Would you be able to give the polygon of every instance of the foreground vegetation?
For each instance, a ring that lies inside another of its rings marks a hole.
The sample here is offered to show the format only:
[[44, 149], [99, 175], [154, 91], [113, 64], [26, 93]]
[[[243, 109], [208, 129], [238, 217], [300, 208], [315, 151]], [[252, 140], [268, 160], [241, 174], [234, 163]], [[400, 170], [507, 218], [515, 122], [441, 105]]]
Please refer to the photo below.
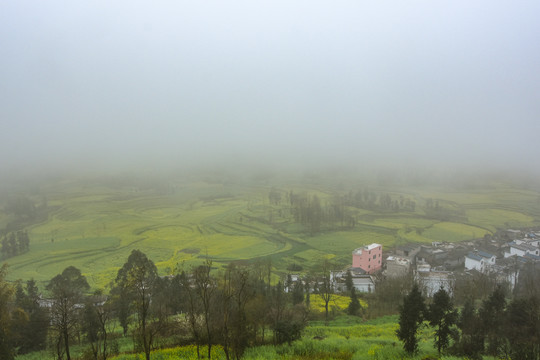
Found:
[[[0, 348], [27, 360], [42, 358], [118, 359], [196, 357], [263, 359], [291, 358], [381, 359], [406, 357], [397, 335], [399, 306], [413, 284], [409, 278], [378, 282], [375, 293], [362, 296], [353, 308], [353, 293], [335, 294], [327, 280], [329, 271], [350, 264], [351, 250], [367, 243], [378, 242], [386, 248], [408, 242], [461, 241], [487, 236], [502, 228], [540, 225], [540, 192], [505, 182], [491, 182], [478, 186], [463, 185], [447, 187], [382, 182], [368, 183], [306, 176], [301, 182], [253, 179], [246, 183], [210, 177], [203, 180], [147, 181], [113, 178], [51, 182], [35, 188], [0, 193], [1, 260], [2, 264], [0, 295], [2, 327]], [[454, 294], [455, 306], [463, 306], [472, 295], [475, 310], [496, 289], [492, 279], [483, 277], [468, 279], [469, 284], [457, 284]], [[418, 336], [418, 353], [408, 356], [419, 359], [437, 354], [433, 331], [424, 321]], [[290, 285], [285, 274], [300, 274], [308, 288]], [[43, 307], [43, 294], [51, 311]], [[460, 344], [456, 337], [449, 344]]]
[[[337, 294], [330, 280], [330, 267], [325, 263], [301, 281], [271, 284], [268, 264], [230, 265], [224, 270], [212, 272], [212, 260], [171, 277], [158, 277], [155, 265], [140, 251], [134, 250], [119, 271], [108, 296], [90, 292], [86, 279], [76, 267], [69, 267], [50, 280], [46, 288], [49, 293], [48, 307], [43, 307], [33, 281], [14, 285], [5, 281], [7, 266], [0, 269], [0, 357], [9, 360], [19, 353], [21, 359], [43, 358], [68, 359], [170, 359], [174, 358], [255, 359], [261, 358], [314, 359], [416, 358], [423, 356], [455, 355], [476, 359], [485, 355], [506, 358], [538, 359], [540, 355], [538, 343], [540, 317], [540, 269], [532, 263], [522, 269], [512, 295], [494, 276], [482, 275], [488, 286], [485, 293], [471, 293], [453, 298], [442, 288], [430, 299], [426, 299], [417, 284], [409, 277], [381, 280], [373, 294], [365, 294], [359, 302], [351, 283], [345, 293]], [[383, 302], [388, 304], [389, 313], [399, 312], [399, 318], [388, 316], [365, 321], [377, 313], [370, 308]], [[474, 286], [474, 279], [469, 279], [470, 284], [453, 289], [456, 294]], [[460, 312], [456, 307], [454, 299], [467, 298]]]

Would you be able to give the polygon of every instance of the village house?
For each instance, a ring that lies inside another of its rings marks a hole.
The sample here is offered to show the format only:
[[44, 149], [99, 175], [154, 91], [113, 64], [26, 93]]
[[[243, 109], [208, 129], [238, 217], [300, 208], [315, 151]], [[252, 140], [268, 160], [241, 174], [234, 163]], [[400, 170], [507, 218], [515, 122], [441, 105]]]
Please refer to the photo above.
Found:
[[508, 283], [510, 290], [513, 290], [517, 283], [519, 276], [520, 270], [522, 266], [527, 260], [524, 258], [514, 255], [513, 256], [500, 258], [496, 260], [496, 265], [493, 270], [497, 277], [497, 281], [501, 283], [504, 282]]
[[395, 254], [400, 257], [403, 258], [408, 258], [411, 262], [413, 264], [415, 263], [416, 255], [420, 252], [421, 248], [422, 248], [420, 244], [412, 243], [408, 244], [406, 244], [396, 247]]
[[372, 274], [381, 269], [382, 267], [382, 244], [373, 243], [354, 250], [352, 254], [352, 269], [361, 269], [367, 274]]
[[540, 256], [531, 254], [527, 253], [529, 254], [527, 254], [523, 256], [524, 260], [538, 263], [539, 261], [540, 263]]
[[388, 256], [386, 260], [386, 269], [384, 274], [389, 277], [394, 278], [404, 276], [409, 273], [411, 266], [411, 260], [406, 257]]
[[469, 251], [468, 249], [460, 247], [461, 248], [456, 248], [451, 251], [448, 255], [444, 261], [444, 267], [446, 270], [450, 270], [463, 269], [464, 264], [465, 260], [465, 257]]
[[441, 248], [436, 248], [428, 246], [422, 246], [421, 250], [417, 256], [417, 262], [425, 262], [430, 264], [433, 266], [443, 266], [444, 262], [448, 256], [449, 252], [447, 249]]
[[521, 244], [525, 243], [530, 245], [534, 247], [540, 247], [540, 238], [537, 238], [535, 234], [533, 233], [531, 233], [526, 235], [526, 238], [522, 239], [517, 239], [513, 241], [517, 244]]
[[415, 280], [420, 286], [423, 290], [426, 296], [431, 297], [440, 289], [443, 289], [451, 295], [453, 294], [453, 290], [455, 285], [455, 280], [453, 272], [447, 271], [433, 270], [429, 264], [425, 263], [419, 263], [415, 272], [414, 271], [414, 276]]
[[482, 251], [478, 250], [468, 253], [465, 257], [465, 270], [476, 270], [480, 272], [485, 272], [489, 271], [492, 266], [496, 264], [496, 256], [492, 254]]
[[505, 252], [505, 257], [509, 257], [515, 255], [522, 257], [528, 254], [538, 256], [540, 256], [540, 249], [536, 246], [532, 245], [529, 241], [517, 240], [508, 244], [509, 248], [508, 252]]
[[[364, 273], [363, 271], [355, 272], [354, 269], [349, 269], [348, 271], [351, 271], [353, 287], [354, 287], [356, 291], [364, 293], [372, 293], [375, 289], [375, 284], [374, 280], [372, 276]], [[346, 286], [346, 281], [347, 271], [338, 271], [336, 272], [331, 272], [331, 279], [333, 286], [336, 291], [343, 292], [347, 291]]]

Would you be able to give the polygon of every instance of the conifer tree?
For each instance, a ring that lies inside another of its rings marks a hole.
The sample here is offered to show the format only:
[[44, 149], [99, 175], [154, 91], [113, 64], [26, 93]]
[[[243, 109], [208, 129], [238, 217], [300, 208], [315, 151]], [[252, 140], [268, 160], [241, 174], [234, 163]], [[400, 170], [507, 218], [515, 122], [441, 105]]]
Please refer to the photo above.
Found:
[[433, 301], [430, 305], [427, 315], [430, 325], [435, 328], [435, 342], [437, 346], [438, 353], [440, 354], [442, 350], [448, 347], [449, 343], [449, 337], [451, 332], [451, 328], [455, 323], [457, 319], [457, 314], [455, 310], [450, 297], [448, 293], [441, 287], [433, 296]]
[[[350, 270], [347, 270], [346, 276], [345, 279], [345, 283], [347, 291], [352, 292], [353, 290], [354, 285], [353, 282], [352, 274]], [[352, 298], [352, 293], [351, 296]]]
[[512, 359], [540, 359], [540, 299], [536, 296], [532, 296], [528, 298], [516, 298], [510, 303], [506, 312], [505, 329], [505, 336], [508, 341], [510, 353]]
[[424, 297], [421, 293], [417, 284], [415, 283], [408, 295], [404, 297], [403, 303], [400, 308], [399, 323], [399, 327], [396, 333], [398, 337], [403, 343], [404, 350], [410, 354], [415, 354], [418, 350], [418, 344], [417, 333], [424, 319], [425, 307]]
[[356, 289], [353, 287], [351, 290], [351, 300], [348, 306], [348, 307], [347, 311], [349, 315], [353, 315], [355, 316], [359, 315], [359, 313], [362, 307], [360, 303], [356, 294]]
[[466, 300], [458, 320], [457, 324], [461, 332], [461, 337], [459, 342], [457, 351], [459, 355], [466, 356], [471, 359], [476, 359], [481, 358], [481, 353], [484, 348], [484, 337], [482, 333], [481, 325], [479, 316], [474, 306], [474, 301], [470, 298]]
[[489, 297], [485, 300], [483, 302], [479, 312], [482, 323], [482, 333], [486, 336], [487, 342], [487, 354], [495, 356], [499, 354], [504, 336], [504, 319], [506, 304], [505, 294], [502, 286], [498, 286]]

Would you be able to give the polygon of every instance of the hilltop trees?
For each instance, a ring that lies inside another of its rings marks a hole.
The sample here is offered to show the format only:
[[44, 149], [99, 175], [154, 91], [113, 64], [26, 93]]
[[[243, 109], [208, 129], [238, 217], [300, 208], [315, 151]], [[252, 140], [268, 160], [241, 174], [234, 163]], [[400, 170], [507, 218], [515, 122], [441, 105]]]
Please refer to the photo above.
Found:
[[71, 360], [70, 349], [70, 339], [74, 334], [77, 329], [79, 324], [78, 320], [79, 310], [77, 305], [82, 303], [84, 292], [88, 290], [89, 286], [85, 278], [77, 268], [70, 266], [50, 281], [46, 288], [50, 293], [53, 303], [50, 311], [51, 321], [51, 328], [57, 334], [56, 339], [57, 339], [56, 346], [58, 354], [64, 349], [67, 360]]

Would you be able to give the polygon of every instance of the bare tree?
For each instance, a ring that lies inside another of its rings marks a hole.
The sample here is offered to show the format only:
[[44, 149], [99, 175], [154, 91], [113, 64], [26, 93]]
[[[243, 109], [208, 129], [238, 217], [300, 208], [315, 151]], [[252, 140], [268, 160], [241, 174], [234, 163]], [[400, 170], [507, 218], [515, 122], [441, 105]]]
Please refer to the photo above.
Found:
[[216, 284], [216, 280], [211, 274], [212, 260], [207, 258], [205, 264], [201, 265], [194, 269], [193, 274], [193, 283], [198, 300], [201, 302], [201, 307], [205, 329], [208, 349], [208, 358], [211, 359], [211, 350], [213, 342], [212, 320], [211, 311], [215, 297], [215, 293], [217, 288]]
[[78, 330], [79, 322], [79, 306], [83, 300], [83, 293], [90, 288], [85, 277], [81, 274], [80, 270], [72, 266], [70, 266], [50, 281], [46, 288], [51, 294], [53, 301], [50, 314], [52, 327], [58, 334], [58, 349], [63, 346], [67, 359], [71, 360], [70, 347], [70, 339], [74, 332]]
[[120, 288], [122, 293], [130, 299], [130, 302], [137, 316], [137, 327], [135, 330], [136, 339], [141, 344], [147, 360], [150, 360], [150, 353], [152, 349], [154, 338], [158, 330], [152, 320], [151, 305], [151, 300], [157, 276], [157, 269], [152, 261], [147, 258], [145, 254], [138, 250], [133, 250], [124, 266], [118, 272], [116, 280], [116, 286]]
[[317, 292], [319, 296], [323, 301], [325, 305], [325, 320], [328, 324], [329, 303], [335, 296], [334, 288], [331, 279], [331, 264], [326, 258], [322, 263], [319, 273], [317, 274], [316, 281]]

